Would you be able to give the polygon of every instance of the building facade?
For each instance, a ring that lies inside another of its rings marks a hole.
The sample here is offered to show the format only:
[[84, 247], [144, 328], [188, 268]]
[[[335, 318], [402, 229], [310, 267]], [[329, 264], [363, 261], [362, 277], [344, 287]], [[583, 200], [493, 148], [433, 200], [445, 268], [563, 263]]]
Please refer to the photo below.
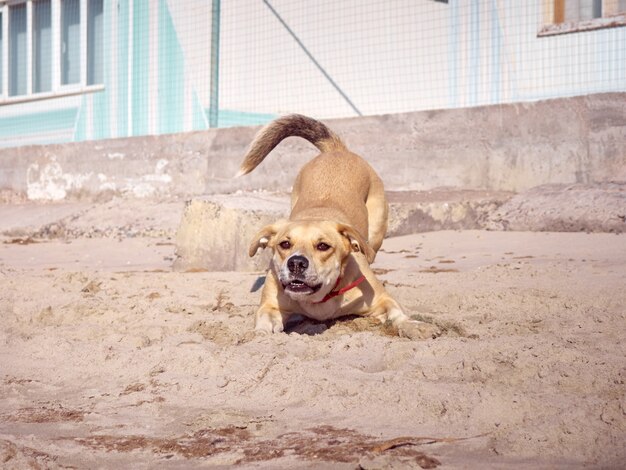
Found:
[[280, 114], [299, 111], [322, 119], [530, 101], [603, 92], [626, 91], [626, 0], [446, 0], [345, 0], [341, 2], [285, 0], [0, 0], [0, 145], [5, 147], [184, 132], [217, 127], [261, 124]]

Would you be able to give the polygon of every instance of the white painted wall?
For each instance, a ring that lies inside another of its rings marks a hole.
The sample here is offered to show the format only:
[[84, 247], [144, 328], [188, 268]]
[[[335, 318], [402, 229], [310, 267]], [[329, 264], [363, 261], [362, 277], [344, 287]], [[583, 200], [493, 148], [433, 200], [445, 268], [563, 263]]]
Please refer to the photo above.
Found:
[[[448, 5], [427, 0], [356, 0], [303, 2], [298, 0], [269, 0], [271, 4], [364, 115], [533, 100], [598, 92], [626, 90], [626, 27], [538, 38], [544, 19], [543, 1], [493, 0], [450, 0]], [[300, 112], [322, 117], [354, 116], [354, 112], [328, 82], [261, 0], [240, 0], [222, 2], [221, 105], [229, 109], [273, 113]]]

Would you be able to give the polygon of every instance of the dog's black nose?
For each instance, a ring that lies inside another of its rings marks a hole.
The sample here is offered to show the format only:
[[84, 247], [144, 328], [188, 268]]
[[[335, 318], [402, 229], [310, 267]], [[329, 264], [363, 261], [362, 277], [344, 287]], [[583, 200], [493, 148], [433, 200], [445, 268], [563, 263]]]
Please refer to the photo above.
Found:
[[304, 272], [308, 268], [309, 264], [308, 260], [306, 257], [299, 255], [295, 255], [288, 259], [287, 264], [289, 271], [293, 274], [300, 274]]

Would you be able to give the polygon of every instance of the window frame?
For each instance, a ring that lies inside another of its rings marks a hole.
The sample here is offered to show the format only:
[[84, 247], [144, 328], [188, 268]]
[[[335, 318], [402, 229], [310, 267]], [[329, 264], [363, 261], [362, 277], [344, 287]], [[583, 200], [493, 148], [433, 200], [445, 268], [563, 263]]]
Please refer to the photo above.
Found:
[[[34, 20], [33, 15], [34, 3], [38, 0], [0, 0], [0, 14], [3, 37], [1, 58], [2, 62], [2, 76], [0, 80], [0, 106], [21, 103], [43, 100], [60, 97], [77, 95], [101, 91], [105, 89], [104, 83], [87, 85], [88, 50], [87, 11], [89, 0], [80, 0], [80, 80], [76, 83], [62, 85], [61, 80], [61, 4], [63, 0], [51, 0], [51, 37], [52, 41], [51, 50], [51, 91], [34, 92], [33, 75], [33, 32]], [[10, 7], [20, 4], [26, 4], [27, 12], [27, 64], [26, 93], [13, 96], [9, 94], [10, 87], [9, 52], [10, 33], [9, 14]]]
[[545, 37], [598, 30], [626, 26], [626, 11], [620, 11], [618, 5], [618, 0], [601, 0], [601, 17], [590, 19], [571, 21], [565, 21], [565, 2], [568, 0], [543, 0], [543, 23], [537, 34], [538, 37]]

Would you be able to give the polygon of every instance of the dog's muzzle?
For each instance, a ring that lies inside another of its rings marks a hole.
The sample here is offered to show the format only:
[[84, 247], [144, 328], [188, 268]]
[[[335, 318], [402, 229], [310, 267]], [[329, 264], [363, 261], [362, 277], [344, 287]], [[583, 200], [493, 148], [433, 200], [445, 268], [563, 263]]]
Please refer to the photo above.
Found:
[[287, 272], [285, 278], [281, 280], [283, 287], [287, 293], [296, 294], [308, 295], [316, 293], [321, 288], [322, 284], [311, 283], [308, 279], [307, 272], [309, 265], [309, 260], [305, 257], [301, 255], [293, 255], [286, 261]]
[[287, 267], [290, 273], [297, 276], [303, 274], [309, 266], [309, 262], [307, 258], [303, 256], [299, 255], [294, 255], [288, 259], [287, 263]]

